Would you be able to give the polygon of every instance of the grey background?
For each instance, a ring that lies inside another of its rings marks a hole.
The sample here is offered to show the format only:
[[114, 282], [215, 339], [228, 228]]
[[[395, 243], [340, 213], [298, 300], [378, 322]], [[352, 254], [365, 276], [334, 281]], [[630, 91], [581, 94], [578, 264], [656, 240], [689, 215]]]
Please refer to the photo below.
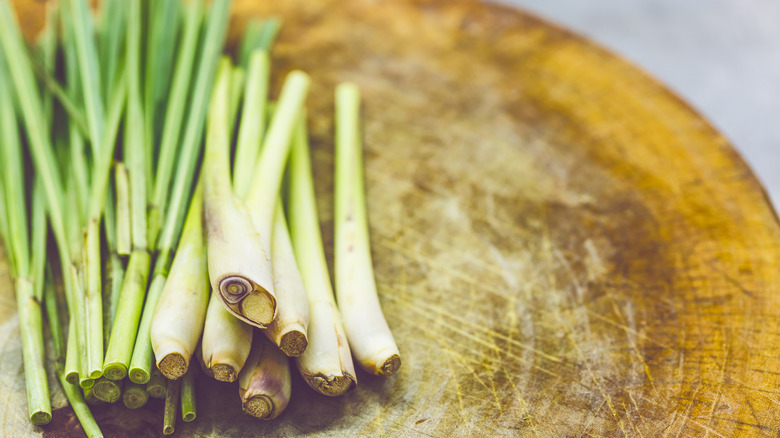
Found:
[[507, 4], [518, 6], [583, 35], [631, 61], [658, 79], [686, 100], [710, 121], [741, 152], [770, 193], [776, 207], [780, 207], [780, 0], [501, 0]]

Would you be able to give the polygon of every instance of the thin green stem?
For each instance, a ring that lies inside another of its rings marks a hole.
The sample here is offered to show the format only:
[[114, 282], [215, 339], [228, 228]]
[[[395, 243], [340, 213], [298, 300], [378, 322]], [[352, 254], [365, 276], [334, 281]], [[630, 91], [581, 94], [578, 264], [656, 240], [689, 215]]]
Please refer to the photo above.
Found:
[[133, 250], [147, 250], [147, 212], [146, 149], [144, 142], [144, 123], [141, 84], [141, 30], [142, 26], [141, 7], [141, 1], [132, 1], [128, 3], [130, 9], [126, 45], [126, 65], [128, 94], [127, 101], [127, 115], [125, 131], [124, 155], [129, 171], [131, 199], [131, 221]]
[[95, 155], [100, 162], [100, 156], [106, 154], [102, 144], [105, 118], [103, 101], [101, 99], [101, 79], [98, 64], [97, 50], [95, 46], [93, 24], [87, 0], [70, 0], [72, 27], [78, 61], [86, 114], [91, 141]]
[[151, 325], [156, 307], [166, 281], [166, 275], [155, 273], [154, 277], [148, 291], [137, 333], [130, 363], [128, 374], [131, 381], [138, 384], [144, 384], [149, 381], [151, 372], [153, 365], [153, 351], [150, 338]]
[[66, 380], [62, 374], [59, 374], [60, 383], [71, 407], [75, 413], [86, 435], [90, 438], [102, 438], [103, 435], [80, 391], [77, 386], [70, 383]]
[[189, 367], [188, 372], [184, 375], [181, 386], [181, 412], [183, 421], [188, 422], [195, 420], [197, 412], [196, 406], [195, 387], [195, 379], [194, 377], [197, 367]]
[[102, 63], [100, 73], [102, 79], [102, 94], [105, 104], [108, 105], [111, 97], [111, 90], [117, 85], [116, 78], [116, 74], [118, 67], [117, 61], [120, 57], [120, 49], [123, 41], [122, 37], [126, 27], [126, 14], [125, 1], [121, 0], [104, 0], [101, 5], [102, 17], [99, 40], [100, 45], [99, 50], [99, 58]]
[[116, 250], [119, 255], [129, 255], [132, 247], [131, 238], [131, 217], [130, 206], [131, 202], [129, 185], [130, 187], [129, 177], [127, 169], [123, 163], [118, 163], [115, 168], [116, 206]]
[[175, 429], [176, 416], [179, 405], [180, 390], [181, 380], [169, 380], [167, 384], [167, 393], [165, 403], [163, 429], [164, 435], [169, 435], [173, 433]]

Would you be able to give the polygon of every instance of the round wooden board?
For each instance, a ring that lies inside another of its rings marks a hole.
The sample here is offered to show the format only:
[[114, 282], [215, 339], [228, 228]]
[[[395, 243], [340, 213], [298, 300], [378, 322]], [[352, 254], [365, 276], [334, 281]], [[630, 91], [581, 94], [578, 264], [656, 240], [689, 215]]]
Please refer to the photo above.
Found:
[[[382, 304], [403, 356], [400, 373], [388, 379], [358, 374], [359, 387], [340, 399], [316, 395], [297, 377], [293, 384], [293, 398], [286, 412], [274, 422], [260, 422], [241, 413], [236, 387], [199, 378], [198, 420], [177, 426], [179, 436], [565, 436], [777, 436], [780, 431], [780, 287], [780, 227], [761, 185], [726, 140], [683, 102], [635, 67], [577, 36], [515, 9], [474, 1], [299, 0], [280, 2], [235, 1], [232, 34], [233, 42], [250, 17], [274, 14], [285, 22], [275, 53], [274, 91], [292, 67], [310, 72], [313, 82], [308, 107], [322, 226], [330, 258], [334, 86], [340, 81], [357, 81], [364, 94], [366, 172], [373, 255]], [[1, 435], [65, 436], [81, 429], [57, 388], [54, 395], [56, 409], [52, 425], [34, 430], [27, 421], [18, 331], [10, 278], [3, 267], [0, 298], [0, 324], [4, 331], [0, 363]], [[154, 402], [138, 412], [116, 407], [94, 410], [107, 436], [144, 436], [161, 433], [161, 405]], [[33, 32], [40, 18], [32, 2], [21, 3], [28, 31]]]

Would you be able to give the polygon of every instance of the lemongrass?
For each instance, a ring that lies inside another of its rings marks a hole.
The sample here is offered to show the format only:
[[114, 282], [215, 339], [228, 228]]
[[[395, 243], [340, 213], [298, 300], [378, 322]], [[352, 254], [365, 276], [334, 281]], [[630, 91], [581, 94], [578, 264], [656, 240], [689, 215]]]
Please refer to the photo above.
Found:
[[296, 262], [288, 229], [281, 202], [277, 202], [273, 229], [272, 252], [274, 284], [279, 304], [276, 318], [263, 333], [280, 348], [287, 356], [294, 357], [300, 356], [308, 346], [308, 339], [307, 334], [310, 318], [308, 301], [302, 278]]
[[113, 403], [119, 400], [123, 389], [121, 387], [122, 381], [116, 381], [108, 379], [106, 376], [102, 376], [96, 380], [94, 385], [91, 389], [94, 396], [100, 400], [107, 403]]
[[311, 388], [325, 395], [336, 396], [343, 394], [357, 385], [357, 380], [352, 359], [339, 312], [335, 304], [324, 253], [314, 191], [308, 141], [304, 120], [301, 120], [295, 133], [290, 160], [290, 175], [288, 195], [288, 202], [292, 243], [296, 259], [300, 268], [310, 308], [310, 318], [308, 334], [309, 344], [301, 356], [296, 358], [296, 364], [304, 379]]
[[[128, 372], [128, 376], [132, 382], [139, 384], [144, 384], [149, 381], [153, 364], [153, 351], [150, 338], [152, 318], [158, 301], [166, 282], [166, 276], [160, 273], [156, 273], [151, 282], [144, 305], [142, 316], [139, 324]], [[158, 259], [156, 268], [162, 264], [166, 264], [165, 261]]]
[[224, 307], [216, 296], [217, 292], [212, 292], [207, 311], [201, 346], [202, 359], [207, 372], [216, 379], [220, 381], [231, 382], [236, 380], [240, 371], [243, 367], [251, 350], [252, 338], [252, 327], [236, 318]]
[[151, 327], [151, 340], [157, 362], [157, 367], [167, 379], [177, 379], [187, 372], [191, 358], [198, 345], [202, 330], [209, 299], [208, 279], [202, 221], [203, 197], [202, 185], [199, 184], [193, 197], [175, 258], [154, 315]]
[[188, 369], [182, 380], [180, 397], [181, 401], [181, 411], [183, 422], [189, 422], [194, 421], [197, 415], [197, 411], [195, 393], [195, 381], [194, 377], [196, 368], [192, 368]]
[[234, 162], [233, 177], [233, 185], [234, 191], [239, 198], [244, 199], [250, 187], [254, 165], [257, 161], [259, 149], [264, 131], [266, 119], [266, 106], [270, 75], [270, 59], [267, 51], [254, 51], [248, 61], [241, 121], [237, 137]]
[[127, 78], [127, 122], [124, 147], [125, 157], [130, 167], [132, 240], [133, 249], [125, 276], [125, 280], [119, 297], [118, 314], [113, 326], [102, 370], [112, 380], [125, 378], [131, 360], [139, 325], [150, 266], [150, 256], [147, 250], [146, 201], [146, 176], [143, 140], [143, 121], [140, 86], [140, 50], [141, 4], [137, 2], [129, 2], [130, 9], [127, 39], [127, 62], [125, 71], [129, 72]]
[[123, 402], [126, 407], [130, 409], [137, 409], [144, 406], [148, 400], [148, 395], [144, 385], [140, 385], [129, 381], [124, 383], [124, 389], [122, 395]]
[[230, 75], [230, 87], [228, 105], [228, 128], [231, 138], [235, 127], [235, 123], [239, 107], [241, 103], [246, 75], [245, 70], [240, 66], [233, 66]]
[[[148, 225], [150, 242], [154, 246], [161, 226], [164, 205], [167, 201], [174, 162], [186, 110], [187, 97], [189, 93], [200, 28], [203, 14], [203, 0], [194, 0], [187, 6], [182, 35], [176, 58], [174, 74], [164, 121], [154, 186], [152, 202], [150, 208]], [[149, 60], [146, 68], [154, 68], [156, 61]], [[147, 101], [147, 112], [152, 104]]]
[[278, 32], [281, 23], [276, 19], [267, 19], [265, 20], [251, 20], [245, 29], [239, 52], [240, 65], [245, 68], [251, 63], [250, 58], [253, 52], [258, 50], [268, 52], [271, 47]]
[[239, 394], [244, 412], [264, 420], [270, 420], [279, 416], [284, 410], [289, 402], [291, 394], [291, 377], [287, 357], [274, 345], [262, 335], [255, 334], [251, 352], [245, 366], [239, 376]]
[[166, 379], [158, 369], [154, 368], [150, 377], [150, 379], [146, 384], [146, 391], [149, 396], [155, 398], [165, 398], [167, 392], [166, 387]]
[[175, 429], [176, 416], [179, 405], [180, 389], [181, 380], [168, 380], [167, 385], [167, 394], [165, 399], [165, 403], [163, 423], [163, 431], [164, 435], [169, 435], [173, 433]]
[[142, 309], [140, 305], [143, 301], [150, 263], [149, 253], [145, 251], [132, 251], [123, 283], [119, 301], [128, 304], [118, 306], [103, 366], [103, 373], [112, 380], [118, 380], [124, 378], [127, 374], [130, 361], [132, 356], [138, 324]]
[[375, 375], [391, 375], [397, 371], [401, 362], [398, 348], [382, 312], [377, 294], [372, 265], [366, 208], [359, 118], [360, 96], [357, 86], [351, 83], [343, 83], [337, 87], [335, 97], [336, 110], [335, 171], [334, 245], [335, 287], [338, 303], [353, 356], [364, 370]]
[[103, 68], [100, 74], [102, 78], [103, 94], [107, 105], [111, 94], [110, 90], [116, 85], [115, 79], [118, 66], [118, 61], [123, 40], [122, 36], [125, 32], [126, 28], [125, 6], [123, 0], [104, 0], [101, 5], [102, 20], [100, 28], [99, 42], [101, 43], [99, 49], [99, 58], [103, 62], [101, 66]]
[[233, 194], [229, 178], [229, 156], [230, 136], [228, 113], [231, 72], [230, 59], [223, 59], [220, 64], [218, 76], [210, 106], [204, 162], [204, 209], [207, 233], [209, 278], [216, 295], [235, 316], [248, 323], [263, 328], [272, 321], [276, 313], [276, 299], [274, 294], [269, 259], [257, 233], [253, 227], [247, 211]]
[[98, 406], [103, 405], [107, 403], [97, 397], [94, 392], [93, 387], [83, 389], [83, 396], [84, 400], [88, 405], [93, 406]]
[[121, 162], [116, 164], [115, 169], [116, 209], [116, 234], [117, 238], [116, 245], [116, 250], [119, 255], [129, 255], [131, 251], [131, 226], [129, 176], [126, 166]]

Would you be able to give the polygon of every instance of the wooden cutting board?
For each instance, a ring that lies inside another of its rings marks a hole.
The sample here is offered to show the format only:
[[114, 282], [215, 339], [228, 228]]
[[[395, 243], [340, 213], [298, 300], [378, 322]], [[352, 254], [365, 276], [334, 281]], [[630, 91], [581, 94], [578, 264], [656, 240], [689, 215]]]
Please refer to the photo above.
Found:
[[[198, 420], [177, 426], [179, 436], [495, 436], [778, 436], [780, 426], [780, 226], [763, 189], [728, 141], [676, 96], [632, 65], [575, 35], [522, 12], [494, 4], [471, 1], [300, 0], [280, 2], [235, 1], [233, 42], [249, 17], [275, 14], [285, 22], [275, 55], [274, 91], [290, 68], [302, 68], [313, 76], [309, 113], [321, 220], [330, 257], [334, 85], [343, 80], [357, 81], [364, 93], [366, 175], [373, 251], [382, 304], [401, 351], [404, 365], [396, 376], [386, 379], [360, 374], [358, 388], [340, 399], [316, 395], [296, 377], [289, 409], [275, 422], [260, 422], [240, 412], [236, 386], [199, 379]], [[17, 323], [10, 279], [3, 264], [0, 286], [0, 326], [5, 334], [0, 345], [0, 433], [4, 436], [65, 436], [81, 430], [58, 389], [54, 393], [55, 410], [52, 425], [35, 430], [27, 421]], [[107, 436], [146, 436], [161, 432], [161, 404], [154, 402], [138, 412], [114, 407], [94, 410]], [[40, 4], [21, 1], [26, 29], [32, 34], [41, 23]]]

